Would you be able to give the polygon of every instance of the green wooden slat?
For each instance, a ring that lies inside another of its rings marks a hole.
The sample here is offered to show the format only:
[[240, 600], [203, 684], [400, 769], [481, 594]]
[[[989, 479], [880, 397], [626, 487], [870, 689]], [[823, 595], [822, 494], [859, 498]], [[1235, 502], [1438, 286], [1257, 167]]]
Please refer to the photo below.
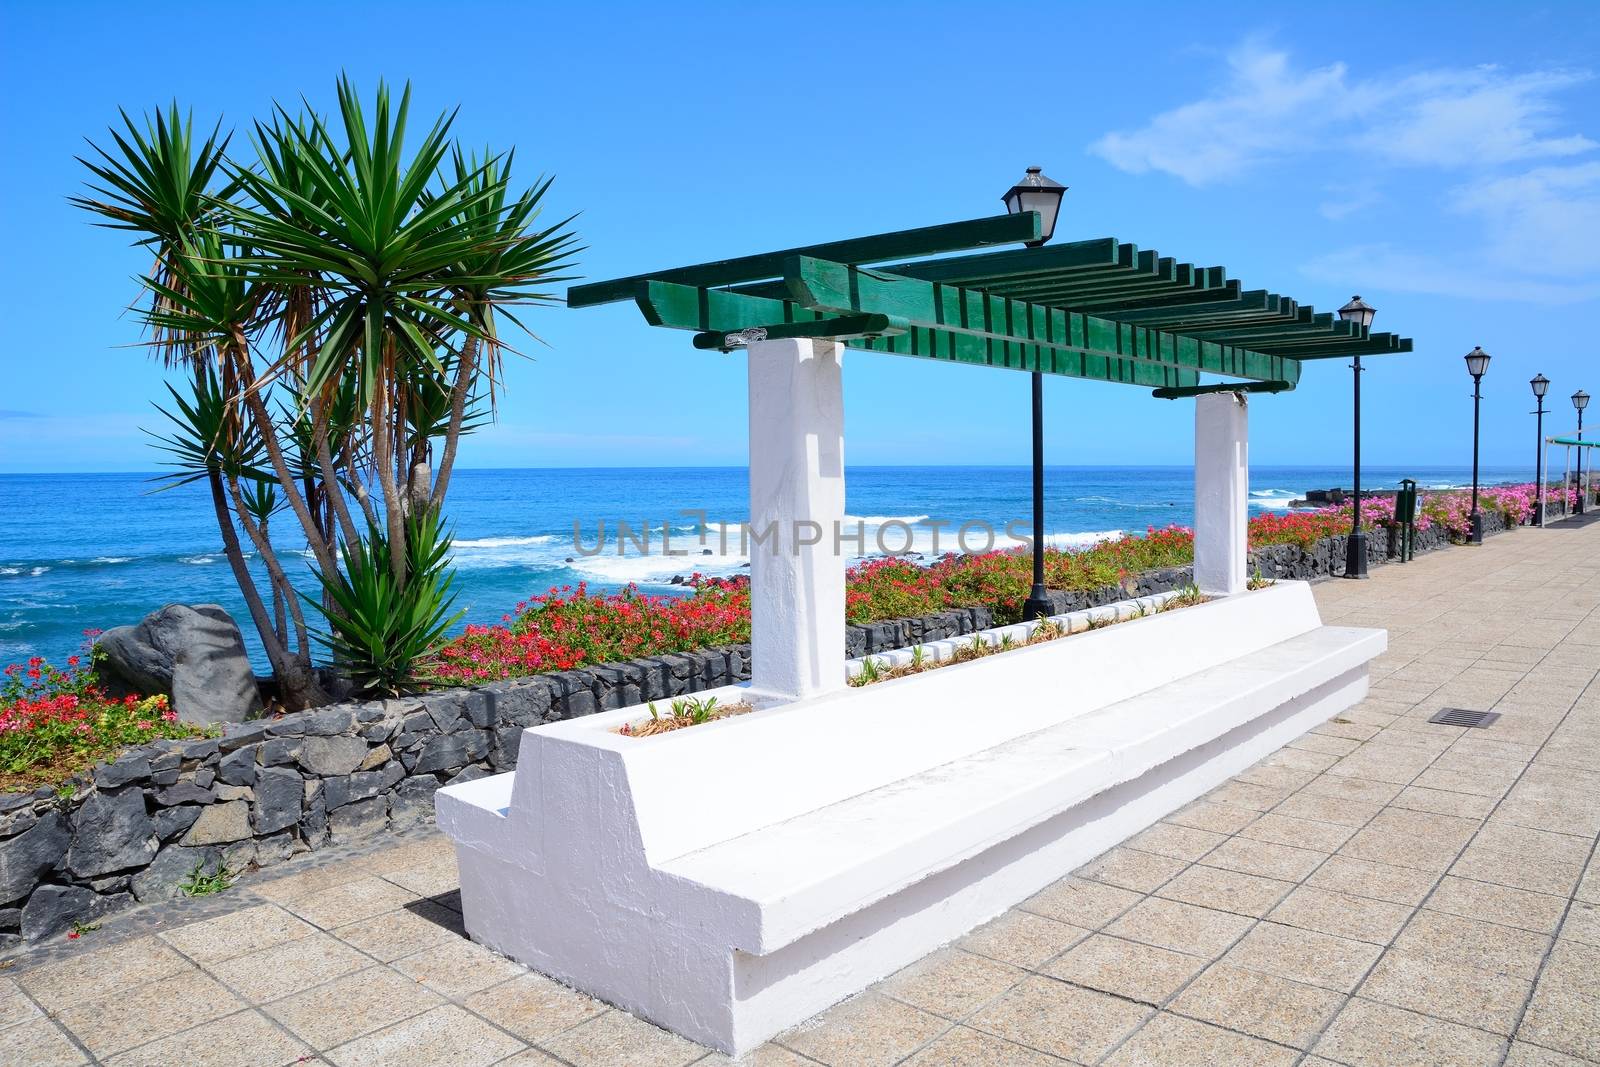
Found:
[[[910, 324], [882, 315], [855, 315], [824, 318], [806, 322], [782, 322], [765, 324], [758, 328], [764, 330], [767, 339], [797, 338], [805, 337], [843, 340], [906, 332]], [[730, 331], [713, 331], [694, 335], [693, 343], [696, 348], [707, 350], [727, 349]]]
[[1038, 240], [1041, 232], [1038, 213], [1024, 212], [864, 237], [677, 268], [572, 287], [567, 294], [569, 307], [584, 307], [632, 298], [641, 282], [655, 280], [706, 288], [711, 288], [775, 277], [782, 273], [781, 266], [787, 257], [801, 253], [855, 264], [936, 254], [986, 246]]
[[1011, 276], [1076, 271], [1093, 267], [1112, 267], [1116, 265], [1118, 242], [1111, 237], [1039, 247], [890, 265], [883, 268], [893, 273], [921, 278], [925, 280], [957, 283], [979, 288], [989, 287], [986, 283]]
[[[875, 313], [892, 315], [914, 324], [956, 333], [976, 333], [1011, 341], [996, 325], [993, 307], [1010, 308], [1006, 319], [1027, 319], [1031, 305], [964, 288], [891, 275], [883, 270], [829, 262], [812, 257], [795, 256], [786, 263], [785, 276], [796, 302], [817, 312], [831, 314]], [[1154, 331], [1076, 312], [1068, 312], [1068, 325], [1074, 332], [1072, 346], [1121, 357], [1191, 370], [1212, 371], [1254, 379], [1297, 381], [1299, 369], [1291, 360], [1208, 342], [1195, 342], [1197, 350], [1178, 342], [1169, 346], [1147, 336]], [[950, 310], [953, 295], [963, 313], [952, 317]]]

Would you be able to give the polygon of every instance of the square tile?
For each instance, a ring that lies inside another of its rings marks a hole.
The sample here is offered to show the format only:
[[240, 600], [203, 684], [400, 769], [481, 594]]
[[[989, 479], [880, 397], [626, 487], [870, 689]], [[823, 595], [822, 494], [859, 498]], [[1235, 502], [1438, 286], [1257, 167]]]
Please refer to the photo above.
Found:
[[57, 1014], [56, 1019], [96, 1056], [103, 1057], [185, 1030], [192, 1026], [231, 1014], [246, 1006], [236, 996], [208, 976], [195, 972], [188, 972], [133, 987], [98, 1000], [82, 1002]]
[[1227, 839], [1228, 834], [1167, 822], [1159, 822], [1135, 835], [1126, 842], [1127, 847], [1140, 851], [1190, 861], [1198, 860], [1218, 844]]
[[193, 969], [194, 965], [156, 937], [140, 937], [117, 945], [89, 952], [25, 972], [18, 977], [17, 982], [47, 1010], [57, 1012], [74, 1004], [120, 992], [132, 986]]
[[394, 969], [448, 998], [457, 999], [527, 972], [527, 968], [470, 941], [452, 939], [398, 960], [392, 964]]
[[1563, 897], [1541, 894], [1506, 886], [1446, 875], [1428, 900], [1427, 907], [1431, 910], [1517, 927], [1538, 933], [1554, 934], [1569, 903]]
[[1267, 916], [1273, 921], [1287, 925], [1381, 945], [1388, 944], [1413, 912], [1410, 907], [1342, 893], [1312, 886], [1301, 886], [1293, 891]]
[[371, 962], [370, 958], [333, 937], [319, 932], [213, 965], [212, 973], [247, 1001], [259, 1004], [280, 998], [367, 967]]
[[[950, 1027], [950, 1023], [939, 1017], [893, 999], [869, 992], [839, 1004], [778, 1037], [777, 1043], [832, 1067], [881, 1067], [896, 1063]], [[571, 1059], [557, 1043], [546, 1043], [547, 1048], [566, 1059]], [[611, 1063], [617, 1060], [595, 1060], [594, 1063]]]
[[1298, 1048], [1307, 1048], [1346, 1000], [1340, 993], [1265, 973], [1242, 969], [1220, 962], [1212, 966], [1178, 995], [1167, 1010]]
[[1106, 927], [1106, 932], [1121, 937], [1206, 958], [1214, 957], [1224, 951], [1253, 924], [1249, 917], [1160, 898], [1148, 898]]
[[1258, 917], [1263, 916], [1295, 887], [1293, 883], [1197, 864], [1183, 872], [1157, 891], [1160, 897], [1211, 909]]
[[1190, 955], [1098, 934], [1082, 942], [1049, 964], [1044, 973], [1072, 983], [1156, 1006], [1163, 1003], [1206, 965], [1206, 960]]
[[1547, 959], [1539, 983], [1542, 988], [1560, 989], [1600, 1001], [1600, 948], [1577, 942], [1562, 939], [1555, 943]]
[[1140, 893], [1100, 883], [1069, 877], [1051, 885], [1017, 907], [1021, 909], [1088, 930], [1097, 929], [1143, 899]]
[[88, 1059], [60, 1028], [47, 1019], [41, 1018], [13, 1026], [0, 1033], [0, 1067], [72, 1067], [88, 1063]]
[[1288, 1067], [1299, 1059], [1297, 1051], [1175, 1015], [1163, 1013], [1153, 1018], [1103, 1062], [1109, 1067], [1145, 1067], [1152, 1064], [1206, 1064], [1251, 1065], [1255, 1067]]
[[1206, 857], [1206, 865], [1264, 877], [1297, 882], [1309, 875], [1326, 857], [1324, 853], [1283, 845], [1235, 837], [1220, 845]]
[[1236, 807], [1200, 799], [1167, 816], [1165, 822], [1216, 832], [1226, 835], [1235, 833], [1255, 819], [1261, 813], [1248, 808]]
[[1495, 805], [1492, 799], [1458, 792], [1454, 792], [1414, 785], [1406, 787], [1392, 803], [1396, 807], [1438, 814], [1480, 819], [1487, 817]]
[[[903, 1062], [904, 1067], [1060, 1067], [1062, 1060], [966, 1027], [957, 1027], [940, 1036], [916, 1054]], [[805, 1067], [798, 1059], [791, 1067]]]
[[1091, 880], [1146, 894], [1158, 887], [1187, 866], [1187, 861], [1140, 851], [1119, 846], [1074, 872], [1075, 877]]
[[528, 1042], [540, 1044], [573, 1027], [607, 1011], [607, 1005], [541, 974], [530, 972], [469, 995], [463, 1003], [468, 1009]]
[[1032, 976], [969, 1019], [971, 1027], [1028, 1047], [1082, 1063], [1095, 1062], [1152, 1014], [1152, 1009], [1128, 1001], [1047, 978]]
[[[1301, 818], [1282, 813], [1285, 807], [1296, 798], [1292, 797], [1283, 805], [1263, 816], [1238, 834], [1243, 838], [1329, 853], [1334, 852], [1357, 831], [1352, 826]], [[1311, 798], [1317, 801], [1329, 801], [1331, 798]]]
[[1358, 991], [1359, 996], [1445, 1020], [1509, 1036], [1515, 1026], [1531, 988], [1531, 982], [1509, 975], [1479, 970], [1436, 959], [1392, 951], [1385, 954]]
[[384, 879], [368, 875], [285, 901], [283, 906], [306, 921], [326, 929], [331, 929], [400, 908], [424, 895], [410, 891]]
[[465, 938], [461, 915], [430, 901], [418, 901], [395, 910], [335, 928], [331, 933], [340, 940], [385, 963], [443, 942]]
[[1553, 859], [1520, 855], [1486, 849], [1475, 844], [1468, 847], [1449, 870], [1456, 875], [1526, 890], [1565, 897], [1571, 894], [1583, 873], [1583, 864]]
[[1346, 993], [1353, 990], [1383, 950], [1377, 946], [1327, 934], [1262, 921], [1222, 958], [1224, 963]]
[[1324, 774], [1306, 785], [1300, 792], [1309, 794], [1381, 804], [1387, 804], [1402, 791], [1404, 785], [1350, 776]]
[[1365, 824], [1382, 809], [1382, 804], [1374, 801], [1353, 799], [1349, 797], [1335, 797], [1302, 791], [1295, 794], [1273, 809], [1272, 814], [1354, 828]]
[[209, 965], [306, 936], [314, 932], [312, 926], [272, 903], [247, 908], [218, 917], [164, 932], [160, 937], [170, 946], [203, 965]]
[[1529, 979], [1535, 977], [1551, 939], [1546, 936], [1509, 927], [1424, 909], [1418, 912], [1393, 943], [1395, 950], [1438, 959], [1481, 970], [1506, 973]]
[[960, 1019], [1020, 981], [1027, 973], [1019, 968], [959, 949], [947, 948], [935, 952], [885, 980], [876, 987], [877, 991], [925, 1011], [954, 1020]]
[[1260, 786], [1237, 780], [1232, 780], [1205, 795], [1204, 799], [1215, 804], [1264, 812], [1270, 810], [1294, 792], [1293, 788]]
[[106, 1067], [149, 1067], [154, 1064], [182, 1064], [186, 1067], [276, 1067], [305, 1062], [314, 1050], [285, 1033], [256, 1011], [244, 1011], [135, 1048], [106, 1060]]
[[[315, 1049], [327, 1049], [381, 1029], [443, 1004], [443, 999], [414, 981], [384, 967], [369, 967], [313, 989], [308, 989], [276, 1001], [262, 1010]], [[337, 1010], [330, 1010], [330, 1004], [338, 1005]]]
[[1314, 1049], [1317, 1053], [1353, 1067], [1493, 1067], [1499, 1063], [1507, 1042], [1481, 1031], [1372, 1002], [1353, 998], [1332, 1024]]
[[1090, 931], [1029, 912], [1013, 909], [968, 934], [956, 942], [956, 946], [1021, 968], [1036, 969], [1088, 935]]
[[[344, 1044], [325, 1053], [325, 1059], [339, 1067], [433, 1067], [444, 1063], [454, 1067], [487, 1067], [525, 1048], [523, 1044], [455, 1005], [446, 1004]], [[641, 1058], [629, 1061], [643, 1066], [651, 1061]], [[687, 1063], [686, 1059], [673, 1064]]]
[[1438, 874], [1379, 862], [1336, 855], [1331, 857], [1306, 880], [1305, 884], [1392, 903], [1413, 906], [1420, 904], [1439, 879]]
[[1517, 1038], [1592, 1062], [1600, 1062], [1600, 1000], [1557, 988], [1548, 988], [1541, 982], [1522, 1020]]

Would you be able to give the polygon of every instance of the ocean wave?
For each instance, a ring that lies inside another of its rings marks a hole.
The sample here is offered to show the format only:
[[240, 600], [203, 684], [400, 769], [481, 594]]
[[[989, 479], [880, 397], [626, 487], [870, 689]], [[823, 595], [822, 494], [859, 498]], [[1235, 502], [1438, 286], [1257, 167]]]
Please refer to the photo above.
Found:
[[452, 542], [453, 549], [492, 549], [551, 543], [556, 540], [556, 535], [533, 535], [529, 536], [511, 536], [474, 539], [459, 539]]
[[[105, 556], [93, 558], [90, 562], [96, 564], [119, 564], [133, 561], [134, 557]], [[61, 561], [65, 564], [73, 561]]]
[[214, 555], [204, 554], [199, 555], [178, 557], [178, 562], [193, 565], [204, 565], [214, 563], [216, 558]]
[[53, 569], [47, 565], [38, 565], [31, 568], [29, 571], [29, 577], [39, 577]]
[[21, 567], [11, 566], [0, 566], [0, 576], [13, 576], [20, 575], [22, 571]]

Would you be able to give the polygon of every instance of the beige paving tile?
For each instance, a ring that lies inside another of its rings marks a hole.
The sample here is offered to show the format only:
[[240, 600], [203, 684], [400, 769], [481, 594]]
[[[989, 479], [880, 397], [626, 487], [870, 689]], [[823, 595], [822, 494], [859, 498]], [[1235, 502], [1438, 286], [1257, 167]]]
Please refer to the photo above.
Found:
[[[1356, 832], [1356, 827], [1301, 818], [1282, 813], [1285, 805], [1280, 805], [1278, 809], [1264, 815], [1238, 834], [1243, 838], [1329, 853], [1334, 852]], [[1320, 801], [1326, 801], [1331, 798], [1311, 798]], [[1285, 806], [1296, 798], [1291, 797]]]
[[1301, 886], [1293, 891], [1267, 916], [1273, 921], [1287, 925], [1381, 945], [1389, 943], [1413, 911], [1410, 907], [1347, 894], [1312, 886]]
[[1558, 935], [1563, 939], [1567, 939], [1590, 945], [1600, 946], [1600, 905], [1573, 899]]
[[1207, 958], [1213, 957], [1224, 951], [1251, 926], [1252, 920], [1246, 916], [1201, 907], [1177, 901], [1153, 897], [1145, 900], [1106, 927], [1106, 932], [1124, 938]]
[[1075, 877], [1096, 881], [1142, 893], [1149, 893], [1187, 866], [1188, 861], [1120, 847], [1114, 849], [1074, 872]]
[[1499, 1063], [1507, 1042], [1487, 1033], [1374, 1002], [1353, 998], [1331, 1025], [1314, 1051], [1351, 1067], [1488, 1067]]
[[86, 1000], [93, 1000], [135, 985], [192, 969], [193, 965], [156, 937], [140, 937], [25, 972], [18, 977], [17, 982], [49, 1011], [57, 1011]]
[[248, 1001], [261, 1004], [364, 968], [371, 963], [370, 958], [335, 938], [319, 932], [213, 965], [211, 973]]
[[422, 897], [433, 897], [458, 889], [460, 885], [459, 873], [453, 853], [389, 871], [383, 874], [383, 878]]
[[440, 832], [434, 831], [425, 837], [388, 847], [351, 861], [356, 866], [368, 873], [384, 876], [393, 872], [423, 866], [442, 859], [454, 860], [454, 847], [452, 842]]
[[[899, 1001], [870, 992], [842, 1003], [778, 1037], [777, 1043], [831, 1067], [874, 1067], [896, 1063], [950, 1027], [948, 1021]], [[571, 1059], [555, 1041], [545, 1046], [565, 1058]]]
[[276, 1001], [264, 1008], [264, 1012], [316, 1049], [327, 1049], [380, 1029], [443, 1004], [442, 998], [414, 981], [384, 967], [370, 967], [325, 984]]
[[1600, 949], [1594, 946], [1568, 940], [1557, 940], [1547, 959], [1540, 980], [1541, 988], [1559, 989], [1600, 1000]]
[[532, 1044], [539, 1044], [608, 1010], [606, 1005], [543, 975], [530, 972], [472, 994], [463, 1001], [468, 1009]]
[[1468, 847], [1450, 869], [1452, 873], [1465, 877], [1563, 897], [1571, 894], [1583, 872], [1581, 863], [1500, 852], [1473, 845]]
[[1290, 747], [1304, 750], [1324, 753], [1336, 756], [1343, 756], [1359, 747], [1360, 742], [1353, 739], [1325, 735], [1320, 733], [1308, 733], [1290, 742]]
[[[966, 1027], [956, 1027], [940, 1036], [909, 1059], [902, 1061], [904, 1067], [1058, 1067], [1065, 1061]], [[803, 1067], [798, 1057], [792, 1067]]]
[[1127, 847], [1141, 851], [1188, 861], [1198, 860], [1218, 844], [1227, 839], [1228, 834], [1167, 822], [1160, 822], [1135, 835], [1126, 842]]
[[1265, 812], [1273, 808], [1294, 792], [1293, 788], [1269, 787], [1233, 780], [1209, 792], [1204, 799], [1216, 804]]
[[1012, 909], [994, 920], [976, 929], [956, 942], [956, 946], [1018, 967], [1035, 969], [1090, 934], [1088, 930], [1026, 911]]
[[272, 903], [247, 908], [165, 932], [159, 937], [178, 951], [204, 965], [213, 964], [306, 936], [314, 932], [314, 927]]
[[1195, 864], [1158, 890], [1158, 896], [1202, 907], [1257, 917], [1263, 916], [1294, 887], [1294, 883]]
[[1502, 972], [1529, 979], [1534, 978], [1551, 939], [1546, 936], [1510, 927], [1424, 909], [1418, 912], [1393, 943], [1395, 950], [1438, 959], [1482, 970]]
[[1241, 941], [1222, 958], [1224, 963], [1342, 992], [1351, 992], [1383, 950], [1377, 946], [1332, 935], [1262, 921], [1247, 933]]
[[1517, 1032], [1519, 1039], [1593, 1062], [1600, 1062], [1600, 1000], [1540, 983]]
[[1199, 800], [1169, 815], [1165, 822], [1226, 834], [1235, 833], [1259, 816], [1260, 812], [1248, 808], [1231, 806], [1206, 800]]
[[1493, 799], [1469, 794], [1419, 786], [1407, 786], [1392, 803], [1396, 807], [1453, 816], [1480, 819], [1486, 817], [1494, 807]]
[[1301, 1049], [1308, 1047], [1346, 1000], [1341, 993], [1268, 974], [1239, 968], [1222, 962], [1213, 965], [1178, 995], [1167, 1010]]
[[72, 1067], [89, 1062], [88, 1057], [50, 1020], [41, 1018], [11, 1027], [0, 1033], [0, 1067]]
[[1098, 934], [1082, 942], [1047, 966], [1045, 973], [1073, 983], [1157, 1006], [1163, 1003], [1207, 964], [1203, 958]]
[[1427, 907], [1431, 910], [1517, 927], [1539, 933], [1555, 933], [1568, 901], [1563, 897], [1541, 894], [1506, 886], [1446, 875], [1428, 901]]
[[969, 1026], [1028, 1047], [1081, 1063], [1093, 1063], [1135, 1029], [1152, 1012], [1151, 1008], [1044, 977], [1030, 977], [968, 1020]]
[[1175, 1015], [1163, 1013], [1153, 1018], [1103, 1062], [1109, 1067], [1145, 1067], [1152, 1064], [1227, 1064], [1242, 1067], [1287, 1067], [1298, 1060], [1297, 1051]]
[[331, 929], [397, 909], [423, 896], [376, 876], [364, 874], [358, 878], [285, 901], [283, 906], [306, 921], [326, 929]]
[[458, 999], [477, 991], [527, 972], [527, 968], [470, 941], [459, 939], [441, 943], [395, 961], [392, 967], [447, 998]]
[[1528, 980], [1501, 973], [1486, 971], [1436, 959], [1392, 951], [1384, 956], [1357, 992], [1360, 996], [1460, 1024], [1509, 1036], [1514, 1029], [1533, 984]]
[[946, 948], [930, 955], [890, 977], [877, 987], [879, 992], [931, 1013], [957, 1021], [1020, 981], [1027, 974], [1022, 969], [960, 949]]
[[161, 1064], [181, 1064], [185, 1067], [281, 1067], [307, 1061], [312, 1050], [274, 1025], [259, 1012], [246, 1010], [139, 1047], [108, 1059], [105, 1067], [150, 1067]]
[[0, 994], [0, 1030], [40, 1017], [44, 1014], [37, 1005], [13, 983], [8, 980], [0, 984], [4, 992]]
[[1337, 855], [1442, 874], [1457, 858], [1460, 846], [1414, 833], [1389, 831], [1370, 826], [1359, 831], [1339, 851]]
[[1299, 819], [1355, 828], [1365, 824], [1382, 809], [1382, 804], [1372, 801], [1322, 795], [1305, 791], [1301, 791], [1288, 798], [1274, 809], [1271, 814]]
[[1134, 891], [1072, 877], [1061, 880], [1019, 905], [1021, 909], [1088, 930], [1097, 929], [1143, 899], [1142, 895]]
[[1234, 837], [1220, 845], [1206, 857], [1206, 865], [1287, 881], [1300, 881], [1312, 872], [1326, 857], [1323, 853], [1289, 846]]
[[1439, 874], [1379, 862], [1334, 855], [1305, 880], [1307, 885], [1385, 901], [1413, 906], [1419, 905], [1439, 879]]
[[461, 914], [428, 901], [419, 901], [391, 911], [336, 928], [332, 933], [341, 940], [383, 962], [389, 962], [442, 942], [464, 938]]
[[1504, 1067], [1590, 1067], [1591, 1061], [1583, 1060], [1549, 1049], [1519, 1041], [1513, 1041], [1508, 1055], [1504, 1063]]
[[[487, 1067], [523, 1049], [522, 1043], [454, 1005], [446, 1004], [339, 1046], [325, 1053], [325, 1059], [339, 1067], [432, 1067], [447, 1063], [452, 1067]], [[641, 1056], [628, 1062], [644, 1065], [653, 1062]]]
[[57, 1014], [56, 1019], [97, 1057], [106, 1057], [238, 1011], [244, 1004], [221, 984], [199, 972], [187, 972], [131, 988], [98, 1000], [82, 1002]]
[[314, 892], [360, 879], [370, 875], [367, 869], [360, 861], [346, 860], [299, 871], [252, 885], [251, 889], [254, 894], [270, 901], [280, 903], [306, 896]]

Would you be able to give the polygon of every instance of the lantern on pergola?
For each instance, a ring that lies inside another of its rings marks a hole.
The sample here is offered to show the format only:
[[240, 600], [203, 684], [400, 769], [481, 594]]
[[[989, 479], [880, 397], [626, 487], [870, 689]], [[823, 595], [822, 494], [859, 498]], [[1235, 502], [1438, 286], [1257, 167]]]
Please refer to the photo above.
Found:
[[1053, 235], [1060, 206], [1067, 187], [1043, 175], [1040, 167], [1028, 167], [1023, 178], [1002, 196], [1009, 214], [1016, 214], [1030, 211], [1039, 213], [1041, 226], [1041, 237], [1036, 241], [1027, 242], [1027, 247], [1038, 247], [1049, 241]]

